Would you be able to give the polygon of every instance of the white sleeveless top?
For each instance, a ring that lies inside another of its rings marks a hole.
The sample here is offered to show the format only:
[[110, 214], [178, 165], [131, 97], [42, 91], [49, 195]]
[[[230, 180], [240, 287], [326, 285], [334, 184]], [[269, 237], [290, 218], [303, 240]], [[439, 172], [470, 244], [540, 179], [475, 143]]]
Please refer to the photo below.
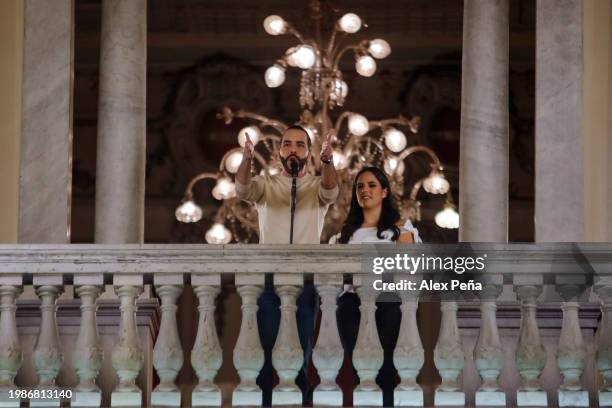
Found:
[[[363, 227], [354, 231], [347, 244], [358, 244], [381, 243], [394, 243], [391, 239], [393, 237], [393, 233], [390, 229], [382, 232], [383, 239], [377, 238], [377, 227]], [[422, 243], [418, 230], [413, 226], [410, 220], [407, 220], [405, 224], [400, 229], [400, 233], [404, 233], [408, 232], [412, 233], [413, 237], [415, 243]], [[329, 244], [336, 244], [340, 236], [340, 232], [329, 239]]]

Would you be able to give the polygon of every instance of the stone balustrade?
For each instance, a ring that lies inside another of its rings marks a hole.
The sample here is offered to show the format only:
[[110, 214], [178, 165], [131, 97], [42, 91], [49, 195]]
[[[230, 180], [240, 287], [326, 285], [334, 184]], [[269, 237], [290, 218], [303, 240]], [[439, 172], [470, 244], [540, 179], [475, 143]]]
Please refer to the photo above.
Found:
[[[373, 246], [159, 245], [30, 245], [0, 246], [0, 406], [61, 406], [134, 406], [262, 406], [267, 392], [258, 378], [267, 363], [279, 376], [268, 403], [274, 406], [456, 406], [553, 406], [566, 407], [612, 406], [612, 317], [612, 245], [597, 244], [499, 245], [471, 244], [470, 252], [487, 255], [487, 267], [479, 276], [465, 276], [483, 283], [482, 291], [465, 291], [461, 297], [427, 291], [380, 292], [373, 289], [372, 281], [381, 277], [368, 272], [367, 257], [380, 256], [380, 249]], [[241, 321], [237, 334], [229, 344], [221, 341], [214, 315], [231, 311], [217, 309], [215, 300], [226, 283], [236, 288], [242, 307], [234, 316]], [[183, 349], [177, 315], [179, 295], [189, 289], [197, 299], [197, 328], [190, 350]], [[278, 296], [279, 322], [269, 363], [261, 339], [267, 335], [260, 320], [271, 318], [258, 302], [267, 288]], [[309, 284], [318, 293], [312, 312], [316, 316], [311, 345], [300, 342], [299, 298]], [[73, 348], [61, 339], [62, 320], [57, 312], [60, 297], [79, 304], [80, 319]], [[22, 300], [26, 292], [40, 299], [35, 344], [24, 342], [19, 310], [33, 307], [32, 300]], [[119, 317], [112, 344], [101, 341], [101, 305], [107, 305], [110, 291]], [[338, 317], [339, 301], [350, 295], [359, 302], [351, 341], [342, 329], [346, 324]], [[380, 307], [388, 296], [397, 308], [397, 337], [389, 348], [381, 315], [390, 309]], [[142, 334], [139, 308], [155, 300], [161, 322]], [[456, 254], [456, 246], [403, 246], [401, 251], [416, 257], [435, 249], [436, 254]], [[215, 381], [222, 364], [232, 364], [239, 378], [230, 390]], [[177, 382], [177, 374], [189, 364], [197, 377], [195, 388]], [[355, 385], [343, 380], [342, 365], [354, 368], [359, 382]], [[417, 311], [424, 302], [436, 302], [439, 312], [422, 316]], [[422, 325], [439, 323], [438, 338], [427, 338]], [[111, 370], [117, 378], [113, 384], [102, 384], [99, 372]], [[428, 365], [442, 378], [441, 383], [425, 375]], [[381, 377], [396, 379], [393, 390], [384, 385]], [[22, 372], [28, 369], [37, 376], [33, 385]], [[153, 291], [156, 299], [143, 304], [143, 295]], [[58, 391], [49, 399], [40, 398], [40, 392]], [[385, 280], [399, 282], [403, 276], [396, 273]], [[398, 375], [382, 374], [392, 364]], [[433, 273], [425, 278], [439, 280]]]

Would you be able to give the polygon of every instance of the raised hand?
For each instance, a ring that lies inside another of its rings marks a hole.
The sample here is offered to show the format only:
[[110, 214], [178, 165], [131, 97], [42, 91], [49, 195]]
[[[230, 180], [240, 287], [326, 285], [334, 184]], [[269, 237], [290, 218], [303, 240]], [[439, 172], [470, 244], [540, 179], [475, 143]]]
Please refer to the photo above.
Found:
[[253, 144], [251, 140], [248, 132], [245, 132], [246, 139], [245, 141], [243, 155], [243, 159], [246, 160], [251, 160], [253, 156], [254, 145]]
[[323, 161], [327, 162], [331, 160], [333, 156], [332, 146], [331, 145], [332, 139], [335, 135], [335, 131], [334, 129], [330, 129], [325, 136], [324, 140], [322, 144], [321, 152], [321, 156], [320, 156]]

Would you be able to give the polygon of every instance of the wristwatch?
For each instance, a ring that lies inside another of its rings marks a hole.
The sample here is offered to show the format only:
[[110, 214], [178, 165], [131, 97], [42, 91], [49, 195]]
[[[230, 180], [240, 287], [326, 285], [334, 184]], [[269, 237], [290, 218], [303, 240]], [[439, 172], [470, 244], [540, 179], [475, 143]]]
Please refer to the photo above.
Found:
[[333, 157], [331, 157], [327, 160], [325, 160], [322, 156], [320, 159], [322, 163], [329, 164], [331, 164], [333, 160]]

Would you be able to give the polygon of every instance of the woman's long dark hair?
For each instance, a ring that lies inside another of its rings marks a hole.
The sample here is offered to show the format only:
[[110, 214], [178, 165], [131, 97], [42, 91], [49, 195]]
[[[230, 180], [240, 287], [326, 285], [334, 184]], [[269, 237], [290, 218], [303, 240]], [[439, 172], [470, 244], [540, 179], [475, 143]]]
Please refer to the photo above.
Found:
[[383, 171], [376, 167], [365, 167], [356, 175], [353, 183], [351, 204], [349, 213], [345, 222], [341, 230], [340, 238], [338, 240], [339, 243], [347, 243], [355, 231], [360, 228], [364, 221], [363, 210], [359, 204], [357, 198], [357, 192], [356, 188], [359, 177], [364, 173], [369, 172], [374, 175], [381, 185], [382, 188], [388, 190], [387, 196], [383, 199], [381, 212], [377, 227], [377, 237], [383, 240], [383, 232], [389, 230], [393, 233], [391, 240], [396, 241], [400, 235], [400, 231], [396, 224], [400, 219], [400, 215], [394, 201], [389, 181]]

